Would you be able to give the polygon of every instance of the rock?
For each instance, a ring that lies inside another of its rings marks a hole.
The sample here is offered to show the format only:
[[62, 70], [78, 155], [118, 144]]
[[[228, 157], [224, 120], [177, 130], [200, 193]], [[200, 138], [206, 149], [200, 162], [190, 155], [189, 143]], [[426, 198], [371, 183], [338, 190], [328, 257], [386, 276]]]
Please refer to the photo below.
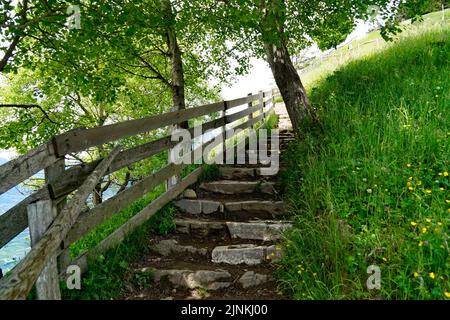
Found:
[[223, 207], [222, 203], [217, 201], [203, 200], [182, 199], [175, 202], [175, 205], [181, 210], [187, 213], [192, 214], [210, 214], [216, 212], [223, 212]]
[[238, 281], [244, 289], [251, 287], [258, 286], [268, 281], [268, 276], [266, 275], [256, 273], [253, 271], [247, 271], [241, 277]]
[[196, 192], [192, 189], [186, 189], [183, 193], [183, 197], [186, 199], [196, 199], [197, 197], [197, 196]]
[[202, 211], [201, 202], [197, 200], [194, 200], [183, 199], [176, 201], [175, 204], [181, 210], [190, 214], [200, 214]]
[[263, 221], [259, 222], [250, 222], [246, 223], [238, 222], [226, 222], [229, 231], [232, 238], [237, 239], [247, 239], [254, 240], [273, 241], [278, 240], [282, 238], [282, 233], [286, 230], [292, 227], [292, 225], [288, 223], [279, 223], [268, 221]]
[[219, 168], [222, 178], [225, 179], [235, 179], [237, 180], [249, 178], [253, 178], [255, 175], [255, 169], [253, 168], [241, 168], [225, 167], [221, 167]]
[[226, 226], [224, 222], [205, 221], [189, 219], [177, 219], [175, 221], [177, 228], [177, 232], [189, 234], [192, 236], [197, 237], [195, 236], [202, 237], [212, 235], [225, 234], [226, 230]]
[[212, 254], [212, 262], [217, 263], [224, 263], [234, 265], [242, 264], [251, 265], [256, 265], [261, 263], [265, 261], [267, 251], [267, 247], [263, 246], [259, 246], [252, 244], [239, 244], [241, 245], [219, 246], [213, 249]]
[[264, 201], [253, 200], [249, 201], [230, 202], [224, 203], [225, 210], [230, 211], [235, 211], [258, 212], [264, 212], [274, 215], [272, 216], [282, 215], [284, 212], [284, 203], [281, 201], [274, 202], [272, 201]]
[[222, 181], [218, 181], [203, 183], [199, 187], [205, 190], [211, 192], [223, 194], [238, 194], [259, 192], [269, 194], [274, 194], [274, 183], [270, 182], [258, 181], [238, 181], [224, 180]]
[[207, 255], [208, 251], [206, 248], [198, 248], [191, 246], [185, 246], [179, 245], [177, 241], [172, 239], [170, 240], [163, 240], [158, 243], [155, 247], [156, 251], [160, 254], [164, 256], [167, 256], [173, 253], [183, 253], [196, 254], [204, 256]]
[[203, 200], [201, 201], [202, 205], [202, 213], [205, 214], [210, 214], [216, 212], [223, 212], [223, 206], [221, 202], [213, 201]]
[[158, 282], [165, 278], [175, 287], [183, 287], [191, 289], [199, 288], [203, 288], [209, 290], [217, 290], [229, 287], [232, 283], [224, 280], [231, 280], [231, 275], [229, 272], [222, 270], [210, 271], [212, 270], [201, 270], [197, 271], [187, 270], [154, 270], [154, 276], [155, 282]]

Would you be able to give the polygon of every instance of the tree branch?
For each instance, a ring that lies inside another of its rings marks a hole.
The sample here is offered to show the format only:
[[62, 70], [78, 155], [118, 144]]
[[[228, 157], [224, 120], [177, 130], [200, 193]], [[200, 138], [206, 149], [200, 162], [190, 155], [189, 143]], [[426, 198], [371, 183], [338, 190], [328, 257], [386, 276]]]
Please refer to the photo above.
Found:
[[40, 110], [44, 115], [46, 119], [53, 123], [57, 125], [61, 125], [61, 123], [59, 123], [51, 119], [48, 114], [41, 106], [37, 105], [14, 104], [0, 104], [0, 108], [16, 108], [29, 109], [36, 108]]

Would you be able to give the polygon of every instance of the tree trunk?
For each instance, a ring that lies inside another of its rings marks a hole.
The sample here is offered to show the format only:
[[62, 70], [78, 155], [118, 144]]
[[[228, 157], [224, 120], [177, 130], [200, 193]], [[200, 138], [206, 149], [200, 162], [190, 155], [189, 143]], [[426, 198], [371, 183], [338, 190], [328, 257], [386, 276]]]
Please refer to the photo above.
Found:
[[[175, 23], [176, 23], [170, 0], [161, 0], [161, 7], [166, 23], [166, 33], [168, 52], [171, 59], [171, 64], [172, 68], [171, 73], [171, 87], [173, 103], [172, 111], [182, 110], [186, 109], [185, 98], [185, 85], [182, 56], [182, 53], [179, 47], [176, 34]], [[167, 180], [167, 189], [173, 188], [181, 178], [179, 174], [172, 177]], [[188, 120], [177, 125], [172, 126], [169, 130], [171, 132], [178, 128], [189, 129]], [[173, 162], [171, 151], [170, 149], [169, 152], [168, 163]]]
[[285, 103], [294, 131], [299, 132], [305, 124], [305, 121], [315, 119], [315, 115], [306, 93], [305, 89], [297, 72], [292, 62], [287, 48], [285, 44], [278, 46], [268, 43], [264, 44], [268, 62], [272, 71], [272, 73]]
[[[183, 67], [182, 54], [178, 44], [175, 27], [175, 18], [170, 0], [161, 0], [161, 5], [162, 11], [167, 22], [166, 33], [168, 50], [171, 61], [172, 70], [171, 71], [171, 85], [173, 104], [173, 110], [176, 111], [186, 109], [185, 98], [185, 84]], [[179, 124], [179, 127], [184, 128], [188, 128], [188, 121]]]
[[315, 112], [310, 103], [304, 87], [298, 74], [292, 62], [287, 46], [287, 38], [284, 29], [284, 0], [261, 0], [261, 9], [263, 13], [261, 28], [267, 60], [270, 66], [273, 75], [284, 101], [295, 133], [297, 134], [304, 130], [309, 121], [316, 120]]

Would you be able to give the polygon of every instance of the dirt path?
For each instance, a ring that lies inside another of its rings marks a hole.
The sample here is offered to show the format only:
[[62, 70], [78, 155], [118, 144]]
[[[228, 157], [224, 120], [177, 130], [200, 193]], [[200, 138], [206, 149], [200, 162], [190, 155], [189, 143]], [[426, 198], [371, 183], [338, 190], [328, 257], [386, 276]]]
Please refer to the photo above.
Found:
[[[133, 266], [136, 278], [142, 277], [149, 272], [153, 275], [154, 283], [150, 288], [130, 293], [124, 299], [286, 299], [277, 289], [274, 273], [274, 262], [281, 256], [281, 250], [275, 243], [281, 239], [283, 231], [292, 226], [284, 217], [285, 207], [279, 194], [278, 175], [262, 176], [258, 165], [240, 165], [238, 166], [220, 166], [220, 179], [214, 181], [202, 182], [185, 191], [182, 197], [174, 203], [180, 209], [176, 216], [176, 231], [166, 237], [152, 238], [150, 242], [152, 253]], [[293, 137], [289, 129], [290, 123], [286, 117], [287, 113], [282, 105], [277, 105], [276, 111], [280, 116], [280, 147], [281, 153]]]

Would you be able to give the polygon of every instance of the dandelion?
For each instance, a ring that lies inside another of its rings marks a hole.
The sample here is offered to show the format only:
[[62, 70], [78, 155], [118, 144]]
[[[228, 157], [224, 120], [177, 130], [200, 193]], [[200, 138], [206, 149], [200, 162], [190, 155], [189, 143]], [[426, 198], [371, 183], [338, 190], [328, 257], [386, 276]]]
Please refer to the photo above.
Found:
[[418, 246], [421, 247], [423, 246], [423, 241], [419, 241]]
[[408, 180], [411, 181], [413, 180], [413, 177], [409, 177]]
[[432, 191], [428, 189], [424, 191], [428, 194], [431, 194], [432, 192]]
[[431, 272], [428, 274], [431, 279], [435, 279], [435, 273], [433, 272]]
[[450, 207], [447, 211], [450, 213]]
[[419, 273], [418, 272], [414, 272], [414, 276], [415, 278], [419, 277]]
[[450, 204], [450, 200], [447, 199], [444, 201], [448, 204]]
[[411, 164], [409, 163], [406, 165], [409, 169], [411, 166]]
[[417, 223], [415, 221], [411, 221], [411, 225], [413, 226], [417, 226]]
[[441, 188], [439, 189], [442, 193], [445, 189], [442, 187], [440, 187]]
[[443, 174], [446, 178], [447, 176], [448, 178], [449, 174], [448, 172], [444, 172]]
[[436, 223], [439, 225], [437, 226], [442, 226], [442, 223], [440, 222]]
[[429, 230], [425, 227], [422, 228], [422, 233], [425, 233]]
[[407, 188], [411, 191], [414, 191], [414, 188], [412, 187]]
[[426, 222], [431, 223], [432, 220], [430, 218], [426, 218]]
[[444, 294], [446, 298], [450, 298], [450, 292], [444, 292]]

